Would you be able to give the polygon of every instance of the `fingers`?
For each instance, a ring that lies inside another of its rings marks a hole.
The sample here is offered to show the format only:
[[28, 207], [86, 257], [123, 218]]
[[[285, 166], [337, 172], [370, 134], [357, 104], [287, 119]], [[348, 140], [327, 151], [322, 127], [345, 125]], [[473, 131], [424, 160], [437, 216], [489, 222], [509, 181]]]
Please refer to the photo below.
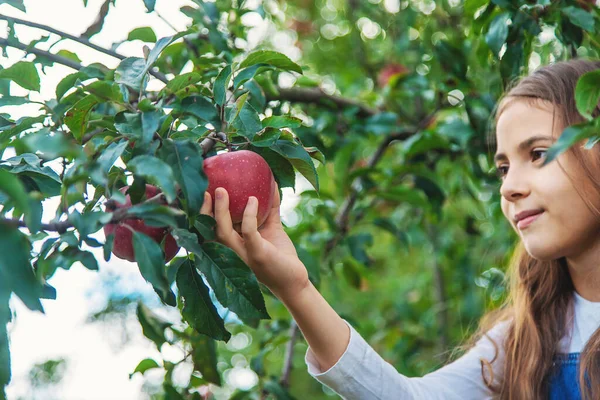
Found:
[[262, 237], [257, 229], [258, 199], [252, 195], [248, 200], [244, 213], [242, 223], [242, 232], [246, 247], [249, 251], [249, 253], [253, 253], [252, 249], [257, 249], [257, 247], [261, 242]]
[[281, 224], [280, 211], [280, 205], [281, 203], [279, 191], [277, 184], [275, 182], [275, 189], [273, 205], [263, 225], [265, 228], [273, 225], [277, 225], [277, 226]]
[[213, 211], [212, 202], [212, 198], [210, 194], [209, 194], [207, 190], [204, 195], [204, 201], [200, 211], [200, 214], [206, 215], [210, 216], [214, 218]]
[[240, 255], [244, 252], [244, 241], [237, 232], [233, 229], [231, 217], [229, 209], [229, 200], [227, 191], [220, 187], [215, 190], [215, 195], [216, 199], [215, 204], [215, 218], [217, 222], [216, 227], [216, 235], [220, 242], [232, 249]]

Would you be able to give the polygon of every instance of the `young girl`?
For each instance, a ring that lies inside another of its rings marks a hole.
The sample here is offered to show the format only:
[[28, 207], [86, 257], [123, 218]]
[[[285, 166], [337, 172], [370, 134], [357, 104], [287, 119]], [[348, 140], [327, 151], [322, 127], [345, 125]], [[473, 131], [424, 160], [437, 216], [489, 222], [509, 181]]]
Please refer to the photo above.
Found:
[[[589, 150], [583, 148], [585, 141], [578, 143], [546, 166], [540, 168], [547, 150], [567, 126], [584, 121], [575, 106], [574, 91], [578, 78], [584, 73], [600, 69], [600, 61], [572, 60], [541, 68], [515, 85], [499, 102], [495, 118], [495, 164], [501, 180], [501, 209], [520, 239], [508, 271], [509, 295], [503, 306], [483, 317], [478, 331], [465, 347], [468, 351], [457, 360], [426, 376], [411, 378], [400, 374], [376, 353], [348, 322], [338, 315], [309, 281], [307, 272], [280, 221], [280, 200], [278, 190], [273, 208], [264, 227], [257, 231], [257, 199], [251, 196], [246, 207], [241, 236], [233, 229], [228, 209], [228, 194], [222, 187], [217, 190], [214, 210], [218, 241], [234, 250], [253, 270], [259, 281], [266, 285], [287, 307], [309, 344], [305, 359], [311, 375], [346, 399], [454, 399], [458, 400], [475, 399], [600, 399], [600, 203], [600, 155], [597, 146]], [[212, 200], [208, 194], [201, 212], [213, 216]], [[600, 105], [594, 115], [600, 115]]]

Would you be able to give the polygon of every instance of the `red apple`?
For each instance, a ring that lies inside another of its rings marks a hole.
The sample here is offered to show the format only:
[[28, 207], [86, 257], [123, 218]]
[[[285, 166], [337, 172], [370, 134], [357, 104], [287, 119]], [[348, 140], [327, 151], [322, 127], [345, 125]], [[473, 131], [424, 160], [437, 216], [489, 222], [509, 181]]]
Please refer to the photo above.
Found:
[[214, 206], [215, 190], [219, 187], [226, 189], [229, 196], [229, 209], [234, 227], [239, 233], [241, 229], [241, 223], [243, 219], [243, 214], [250, 196], [258, 198], [258, 208], [257, 223], [259, 228], [265, 222], [272, 207], [276, 186], [273, 174], [267, 162], [257, 153], [246, 150], [240, 150], [220, 154], [204, 159], [203, 167], [209, 182], [207, 192], [212, 196]]
[[[136, 262], [133, 245], [133, 232], [124, 225], [126, 225], [135, 231], [143, 233], [150, 237], [156, 242], [160, 244], [165, 237], [165, 246], [164, 253], [166, 262], [170, 261], [178, 252], [180, 247], [177, 244], [175, 240], [169, 232], [169, 228], [149, 226], [144, 223], [142, 219], [136, 218], [121, 220], [118, 224], [108, 224], [104, 226], [104, 232], [105, 236], [115, 234], [114, 239], [112, 253], [119, 258], [127, 260], [131, 262]], [[157, 187], [146, 184], [145, 194], [147, 199], [151, 198], [162, 192]], [[116, 202], [116, 208], [110, 209], [109, 211], [125, 207], [130, 207], [132, 203], [129, 195], [126, 195], [126, 199], [125, 204]], [[124, 195], [129, 187], [128, 185], [120, 189]]]
[[388, 83], [391, 78], [396, 75], [403, 75], [409, 72], [408, 68], [401, 64], [394, 63], [390, 63], [385, 65], [380, 71], [377, 78], [378, 83], [379, 87], [385, 87]]

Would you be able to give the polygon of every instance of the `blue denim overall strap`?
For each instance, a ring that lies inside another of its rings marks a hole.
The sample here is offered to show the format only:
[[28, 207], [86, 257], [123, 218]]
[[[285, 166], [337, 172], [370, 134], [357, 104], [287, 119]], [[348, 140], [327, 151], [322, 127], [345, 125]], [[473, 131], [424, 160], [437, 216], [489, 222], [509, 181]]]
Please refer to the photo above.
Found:
[[549, 400], [581, 400], [581, 393], [578, 380], [579, 378], [579, 361], [580, 353], [570, 353], [568, 354], [556, 354], [554, 357], [553, 369], [551, 373], [549, 384], [550, 391]]

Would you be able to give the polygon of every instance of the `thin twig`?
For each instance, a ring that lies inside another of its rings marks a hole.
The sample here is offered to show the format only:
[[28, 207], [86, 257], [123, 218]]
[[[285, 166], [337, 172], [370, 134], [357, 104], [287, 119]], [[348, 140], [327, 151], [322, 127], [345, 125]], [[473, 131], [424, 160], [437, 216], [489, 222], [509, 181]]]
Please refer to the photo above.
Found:
[[[0, 14], [0, 20], [5, 20], [40, 29], [77, 42], [93, 49], [121, 60], [125, 59], [127, 57], [114, 51], [100, 46], [93, 43], [84, 37], [78, 37], [58, 30], [49, 26], [21, 19]], [[78, 70], [82, 67], [80, 64], [72, 60], [58, 56], [46, 51], [40, 50], [34, 47], [25, 46], [25, 45], [21, 43], [9, 44], [6, 39], [0, 39], [0, 45], [14, 47], [28, 52], [34, 54], [47, 57], [54, 61]], [[170, 80], [163, 74], [161, 72], [150, 70], [149, 73], [166, 84]], [[56, 59], [56, 57], [60, 57], [60, 59]], [[65, 59], [68, 63], [64, 63]]]
[[112, 50], [104, 48], [91, 42], [85, 37], [78, 37], [58, 30], [47, 25], [37, 23], [21, 19], [0, 14], [0, 20], [4, 20], [11, 21], [23, 25], [44, 30], [48, 32], [53, 33], [64, 38], [67, 38], [87, 46], [93, 49], [116, 58], [123, 59], [127, 57]]
[[213, 148], [217, 141], [227, 143], [227, 137], [225, 133], [221, 132], [211, 132], [200, 144], [200, 145], [203, 150], [203, 155], [205, 155]]
[[298, 336], [299, 329], [294, 319], [292, 319], [289, 331], [289, 335], [290, 337], [286, 345], [286, 350], [284, 364], [280, 380], [281, 387], [288, 388], [290, 384], [290, 377], [292, 369], [293, 354], [294, 346]]
[[64, 65], [76, 70], [80, 70], [82, 67], [82, 65], [75, 61], [68, 58], [53, 54], [47, 51], [42, 50], [37, 48], [28, 46], [20, 42], [9, 43], [7, 39], [0, 38], [0, 47], [13, 47], [24, 51], [28, 53], [35, 54], [36, 56], [45, 57], [56, 63]]
[[[46, 231], [54, 231], [62, 234], [66, 232], [68, 228], [73, 228], [74, 226], [68, 219], [64, 221], [52, 223], [41, 223], [41, 230]], [[113, 216], [109, 223], [113, 224], [129, 218], [138, 218], [140, 217], [128, 215], [128, 210], [133, 206], [126, 206], [118, 209], [113, 212]], [[23, 227], [27, 228], [25, 221], [13, 218], [6, 218], [4, 219], [0, 219], [0, 225], [5, 224], [17, 227]], [[142, 204], [154, 202], [161, 202], [164, 198], [164, 194], [160, 193], [138, 204]], [[114, 206], [115, 202], [109, 199], [106, 204], [107, 208], [111, 208], [108, 206]]]
[[279, 95], [275, 96], [267, 95], [267, 100], [285, 100], [300, 103], [313, 103], [325, 105], [332, 105], [338, 108], [359, 107], [359, 117], [368, 117], [376, 114], [380, 112], [380, 110], [374, 109], [354, 100], [327, 94], [318, 88], [294, 88], [286, 89], [278, 87]]
[[[360, 177], [352, 183], [349, 196], [345, 199], [340, 211], [335, 218], [337, 228], [335, 236], [328, 241], [325, 247], [324, 258], [327, 258], [331, 251], [346, 234], [349, 230], [349, 219], [350, 213], [354, 205], [358, 198], [362, 184], [362, 177]], [[367, 167], [372, 168], [380, 161], [384, 154], [386, 149], [395, 141], [399, 140], [403, 141], [416, 134], [427, 126], [441, 108], [440, 104], [434, 111], [422, 119], [416, 128], [412, 130], [403, 131], [389, 135], [382, 141], [373, 155], [368, 162]]]

